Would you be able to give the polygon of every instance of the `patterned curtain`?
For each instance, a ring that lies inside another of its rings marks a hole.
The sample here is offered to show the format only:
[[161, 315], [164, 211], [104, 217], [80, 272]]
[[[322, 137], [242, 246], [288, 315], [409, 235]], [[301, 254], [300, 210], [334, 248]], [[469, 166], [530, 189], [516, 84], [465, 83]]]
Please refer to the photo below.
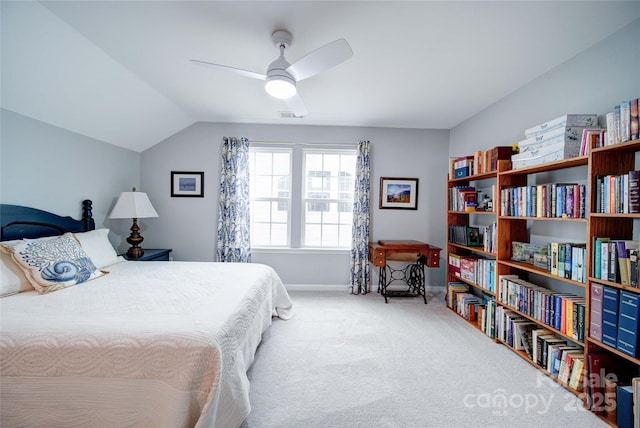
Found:
[[247, 138], [224, 137], [222, 149], [218, 228], [218, 234], [216, 256], [217, 262], [251, 262], [250, 236], [249, 195], [249, 142]]
[[361, 141], [358, 145], [358, 154], [356, 164], [356, 171], [354, 195], [352, 235], [351, 256], [351, 294], [365, 294], [370, 291], [370, 268], [368, 260], [368, 245], [370, 237], [370, 162], [369, 158], [370, 146], [370, 141]]

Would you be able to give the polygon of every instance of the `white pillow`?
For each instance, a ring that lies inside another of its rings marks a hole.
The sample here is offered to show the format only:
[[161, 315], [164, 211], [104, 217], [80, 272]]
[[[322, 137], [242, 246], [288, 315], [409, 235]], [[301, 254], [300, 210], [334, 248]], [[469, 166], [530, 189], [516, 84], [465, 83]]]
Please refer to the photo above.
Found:
[[[35, 290], [23, 272], [8, 252], [0, 251], [0, 297], [4, 297], [10, 295], [25, 291], [30, 291]], [[5, 241], [8, 243], [14, 243], [20, 241]]]
[[35, 289], [41, 293], [51, 292], [87, 281], [101, 276], [107, 273], [97, 269], [72, 233], [64, 233], [66, 234], [52, 238], [26, 239], [13, 243], [3, 242], [2, 246], [12, 252], [13, 259], [19, 266]]
[[78, 233], [74, 233], [74, 235], [81, 245], [84, 250], [93, 262], [97, 269], [101, 269], [118, 262], [124, 261], [124, 258], [118, 256], [108, 238], [109, 229], [104, 228], [86, 232]]

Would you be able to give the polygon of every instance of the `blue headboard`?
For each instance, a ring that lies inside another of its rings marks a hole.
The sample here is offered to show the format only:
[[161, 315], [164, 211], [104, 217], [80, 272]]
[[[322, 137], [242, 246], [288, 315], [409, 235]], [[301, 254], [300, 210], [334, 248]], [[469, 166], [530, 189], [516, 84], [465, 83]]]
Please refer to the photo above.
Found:
[[48, 236], [60, 235], [66, 232], [83, 232], [95, 229], [95, 222], [92, 216], [92, 200], [84, 200], [82, 203], [82, 219], [78, 220], [68, 217], [64, 217], [48, 212], [33, 208], [15, 205], [4, 204], [0, 204], [0, 228], [1, 226], [0, 241], [28, 238], [33, 239]]

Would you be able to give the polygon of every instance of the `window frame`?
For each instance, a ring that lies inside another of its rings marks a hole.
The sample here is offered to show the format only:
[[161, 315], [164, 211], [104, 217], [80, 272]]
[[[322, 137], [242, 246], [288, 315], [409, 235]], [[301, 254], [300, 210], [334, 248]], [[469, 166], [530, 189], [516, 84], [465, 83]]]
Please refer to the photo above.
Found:
[[305, 225], [304, 218], [304, 182], [306, 178], [304, 174], [305, 151], [311, 150], [320, 153], [329, 153], [352, 154], [357, 156], [357, 144], [292, 143], [256, 141], [250, 143], [250, 151], [259, 151], [272, 152], [280, 150], [291, 152], [290, 165], [290, 207], [288, 221], [288, 246], [255, 246], [252, 242], [252, 251], [259, 253], [289, 253], [342, 254], [350, 252], [350, 247], [321, 247], [303, 246]]
[[[249, 153], [288, 153], [289, 155], [289, 198], [271, 197], [253, 198], [250, 194], [250, 204], [255, 201], [266, 201], [279, 203], [281, 201], [288, 202], [289, 206], [287, 214], [287, 230], [286, 245], [254, 246], [253, 242], [251, 243], [252, 248], [263, 249], [284, 249], [291, 248], [292, 237], [292, 211], [294, 203], [293, 202], [293, 170], [293, 151], [291, 148], [260, 145], [253, 147], [250, 143]], [[253, 226], [253, 217], [250, 211], [250, 222]], [[252, 177], [250, 175], [249, 180], [251, 181]]]
[[[318, 204], [323, 203], [329, 204], [336, 203], [338, 210], [338, 215], [340, 215], [340, 204], [346, 203], [345, 199], [335, 198], [306, 198], [307, 175], [305, 175], [306, 167], [307, 154], [338, 155], [348, 155], [357, 156], [357, 152], [356, 148], [351, 149], [341, 148], [325, 148], [313, 147], [311, 148], [302, 148], [302, 155], [301, 170], [302, 174], [301, 181], [302, 187], [300, 195], [301, 208], [300, 225], [300, 248], [309, 249], [328, 249], [343, 250], [350, 249], [350, 245], [343, 247], [336, 246], [332, 247], [314, 246], [309, 246], [305, 245], [307, 220], [306, 215], [305, 203], [309, 201], [314, 201]], [[340, 176], [338, 176], [336, 194], [344, 193], [341, 189], [341, 183]], [[353, 186], [352, 186], [351, 195], [352, 193], [351, 204], [353, 207]], [[320, 189], [319, 193], [323, 193], [324, 189]], [[340, 223], [337, 223], [338, 228], [340, 228]], [[355, 181], [355, 173], [353, 179]]]

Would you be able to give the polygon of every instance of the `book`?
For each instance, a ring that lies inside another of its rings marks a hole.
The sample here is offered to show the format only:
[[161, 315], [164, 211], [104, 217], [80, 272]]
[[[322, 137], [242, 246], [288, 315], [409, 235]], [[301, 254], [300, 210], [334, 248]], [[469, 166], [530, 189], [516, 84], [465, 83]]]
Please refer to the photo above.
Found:
[[633, 428], [634, 423], [633, 406], [633, 390], [631, 385], [617, 385], [616, 390], [616, 405], [617, 403], [616, 422], [618, 428]]
[[638, 331], [640, 316], [640, 295], [623, 290], [619, 291], [619, 306], [617, 340], [617, 349], [622, 352], [635, 358], [637, 355], [638, 335]]
[[630, 125], [631, 121], [630, 108], [630, 101], [624, 101], [620, 103], [620, 121], [619, 126], [620, 138], [620, 142], [625, 142], [630, 140]]
[[629, 186], [628, 199], [629, 213], [640, 213], [640, 170], [633, 170], [628, 173]]
[[558, 379], [568, 385], [569, 377], [574, 360], [581, 358], [583, 358], [584, 353], [580, 350], [581, 351], [567, 351], [563, 352], [561, 363], [559, 370]]
[[618, 264], [620, 276], [620, 281], [622, 285], [631, 285], [630, 278], [630, 264], [629, 251], [632, 249], [638, 249], [638, 242], [629, 240], [617, 240], [616, 242], [617, 248]]
[[576, 358], [573, 362], [570, 372], [569, 376], [568, 385], [573, 388], [577, 390], [582, 390], [582, 386], [584, 377], [584, 358]]
[[518, 330], [521, 340], [522, 345], [527, 355], [530, 359], [533, 359], [533, 329], [537, 328], [537, 324], [534, 323], [530, 324], [518, 324], [517, 326]]
[[615, 348], [617, 347], [618, 321], [619, 315], [618, 311], [619, 307], [619, 290], [614, 288], [604, 286], [603, 291], [602, 327], [602, 343]]
[[636, 249], [630, 249], [629, 252], [629, 272], [630, 286], [634, 287], [638, 287], [638, 272], [639, 274], [638, 265], [638, 254], [640, 250]]
[[606, 132], [605, 145], [612, 145], [616, 143], [615, 120], [615, 112], [610, 112], [605, 115], [606, 121]]
[[526, 352], [522, 337], [523, 330], [528, 335], [538, 325], [524, 318], [520, 320], [515, 320], [513, 323], [513, 332], [512, 347], [516, 350], [524, 350]]
[[481, 238], [480, 231], [478, 227], [474, 227], [468, 226], [466, 229], [466, 245], [469, 246], [482, 246], [483, 244]]
[[559, 372], [561, 363], [562, 356], [565, 351], [571, 351], [569, 352], [577, 351], [575, 352], [582, 350], [576, 346], [570, 345], [561, 345], [552, 349], [551, 362], [551, 368], [550, 373], [554, 376], [558, 377]]
[[614, 116], [614, 127], [613, 131], [615, 135], [614, 136], [614, 144], [616, 144], [622, 142], [622, 138], [620, 130], [621, 130], [621, 105], [619, 104], [614, 106], [613, 110]]
[[557, 353], [560, 352], [570, 346], [565, 340], [562, 340], [557, 342], [549, 344], [547, 351], [547, 355], [546, 368], [550, 374], [555, 375], [554, 368], [555, 370], [555, 361], [557, 357]]
[[540, 342], [541, 355], [539, 365], [543, 368], [550, 372], [550, 352], [552, 347], [566, 345], [566, 340], [550, 334], [550, 337], [543, 336], [537, 338]]
[[532, 340], [532, 360], [537, 363], [540, 359], [541, 351], [539, 348], [539, 344], [538, 339], [539, 336], [552, 335], [552, 331], [542, 328], [537, 328], [532, 330], [531, 334]]
[[456, 301], [456, 293], [464, 293], [469, 291], [469, 285], [461, 282], [449, 282], [447, 286], [447, 304], [449, 308], [456, 309], [455, 305]]
[[593, 237], [593, 249], [592, 253], [593, 259], [593, 265], [594, 277], [601, 279], [603, 279], [602, 274], [602, 250], [603, 244], [609, 241], [609, 237]]
[[634, 428], [640, 428], [640, 376], [632, 378], [633, 402], [634, 426]]
[[607, 421], [613, 424], [617, 424], [617, 382], [612, 378], [605, 376], [603, 380], [604, 388], [603, 386], [604, 402], [604, 415]]
[[633, 140], [640, 138], [640, 107], [639, 103], [640, 103], [639, 97], [634, 99], [630, 100], [630, 134], [631, 132], [630, 138]]
[[588, 353], [587, 358], [588, 379], [586, 383], [587, 403], [587, 408], [596, 414], [605, 415], [605, 407], [608, 407], [605, 401], [604, 380], [609, 372], [615, 364], [615, 360], [612, 354], [604, 353]]
[[590, 337], [598, 341], [602, 341], [602, 313], [603, 285], [595, 283], [591, 283], [591, 290], [590, 315], [589, 320], [590, 324], [589, 333]]
[[[583, 130], [580, 151], [580, 156], [589, 155], [590, 148], [593, 143], [593, 147], [600, 147], [603, 145], [604, 133], [605, 130], [602, 128], [584, 128]], [[595, 143], [591, 140], [595, 139]]]

